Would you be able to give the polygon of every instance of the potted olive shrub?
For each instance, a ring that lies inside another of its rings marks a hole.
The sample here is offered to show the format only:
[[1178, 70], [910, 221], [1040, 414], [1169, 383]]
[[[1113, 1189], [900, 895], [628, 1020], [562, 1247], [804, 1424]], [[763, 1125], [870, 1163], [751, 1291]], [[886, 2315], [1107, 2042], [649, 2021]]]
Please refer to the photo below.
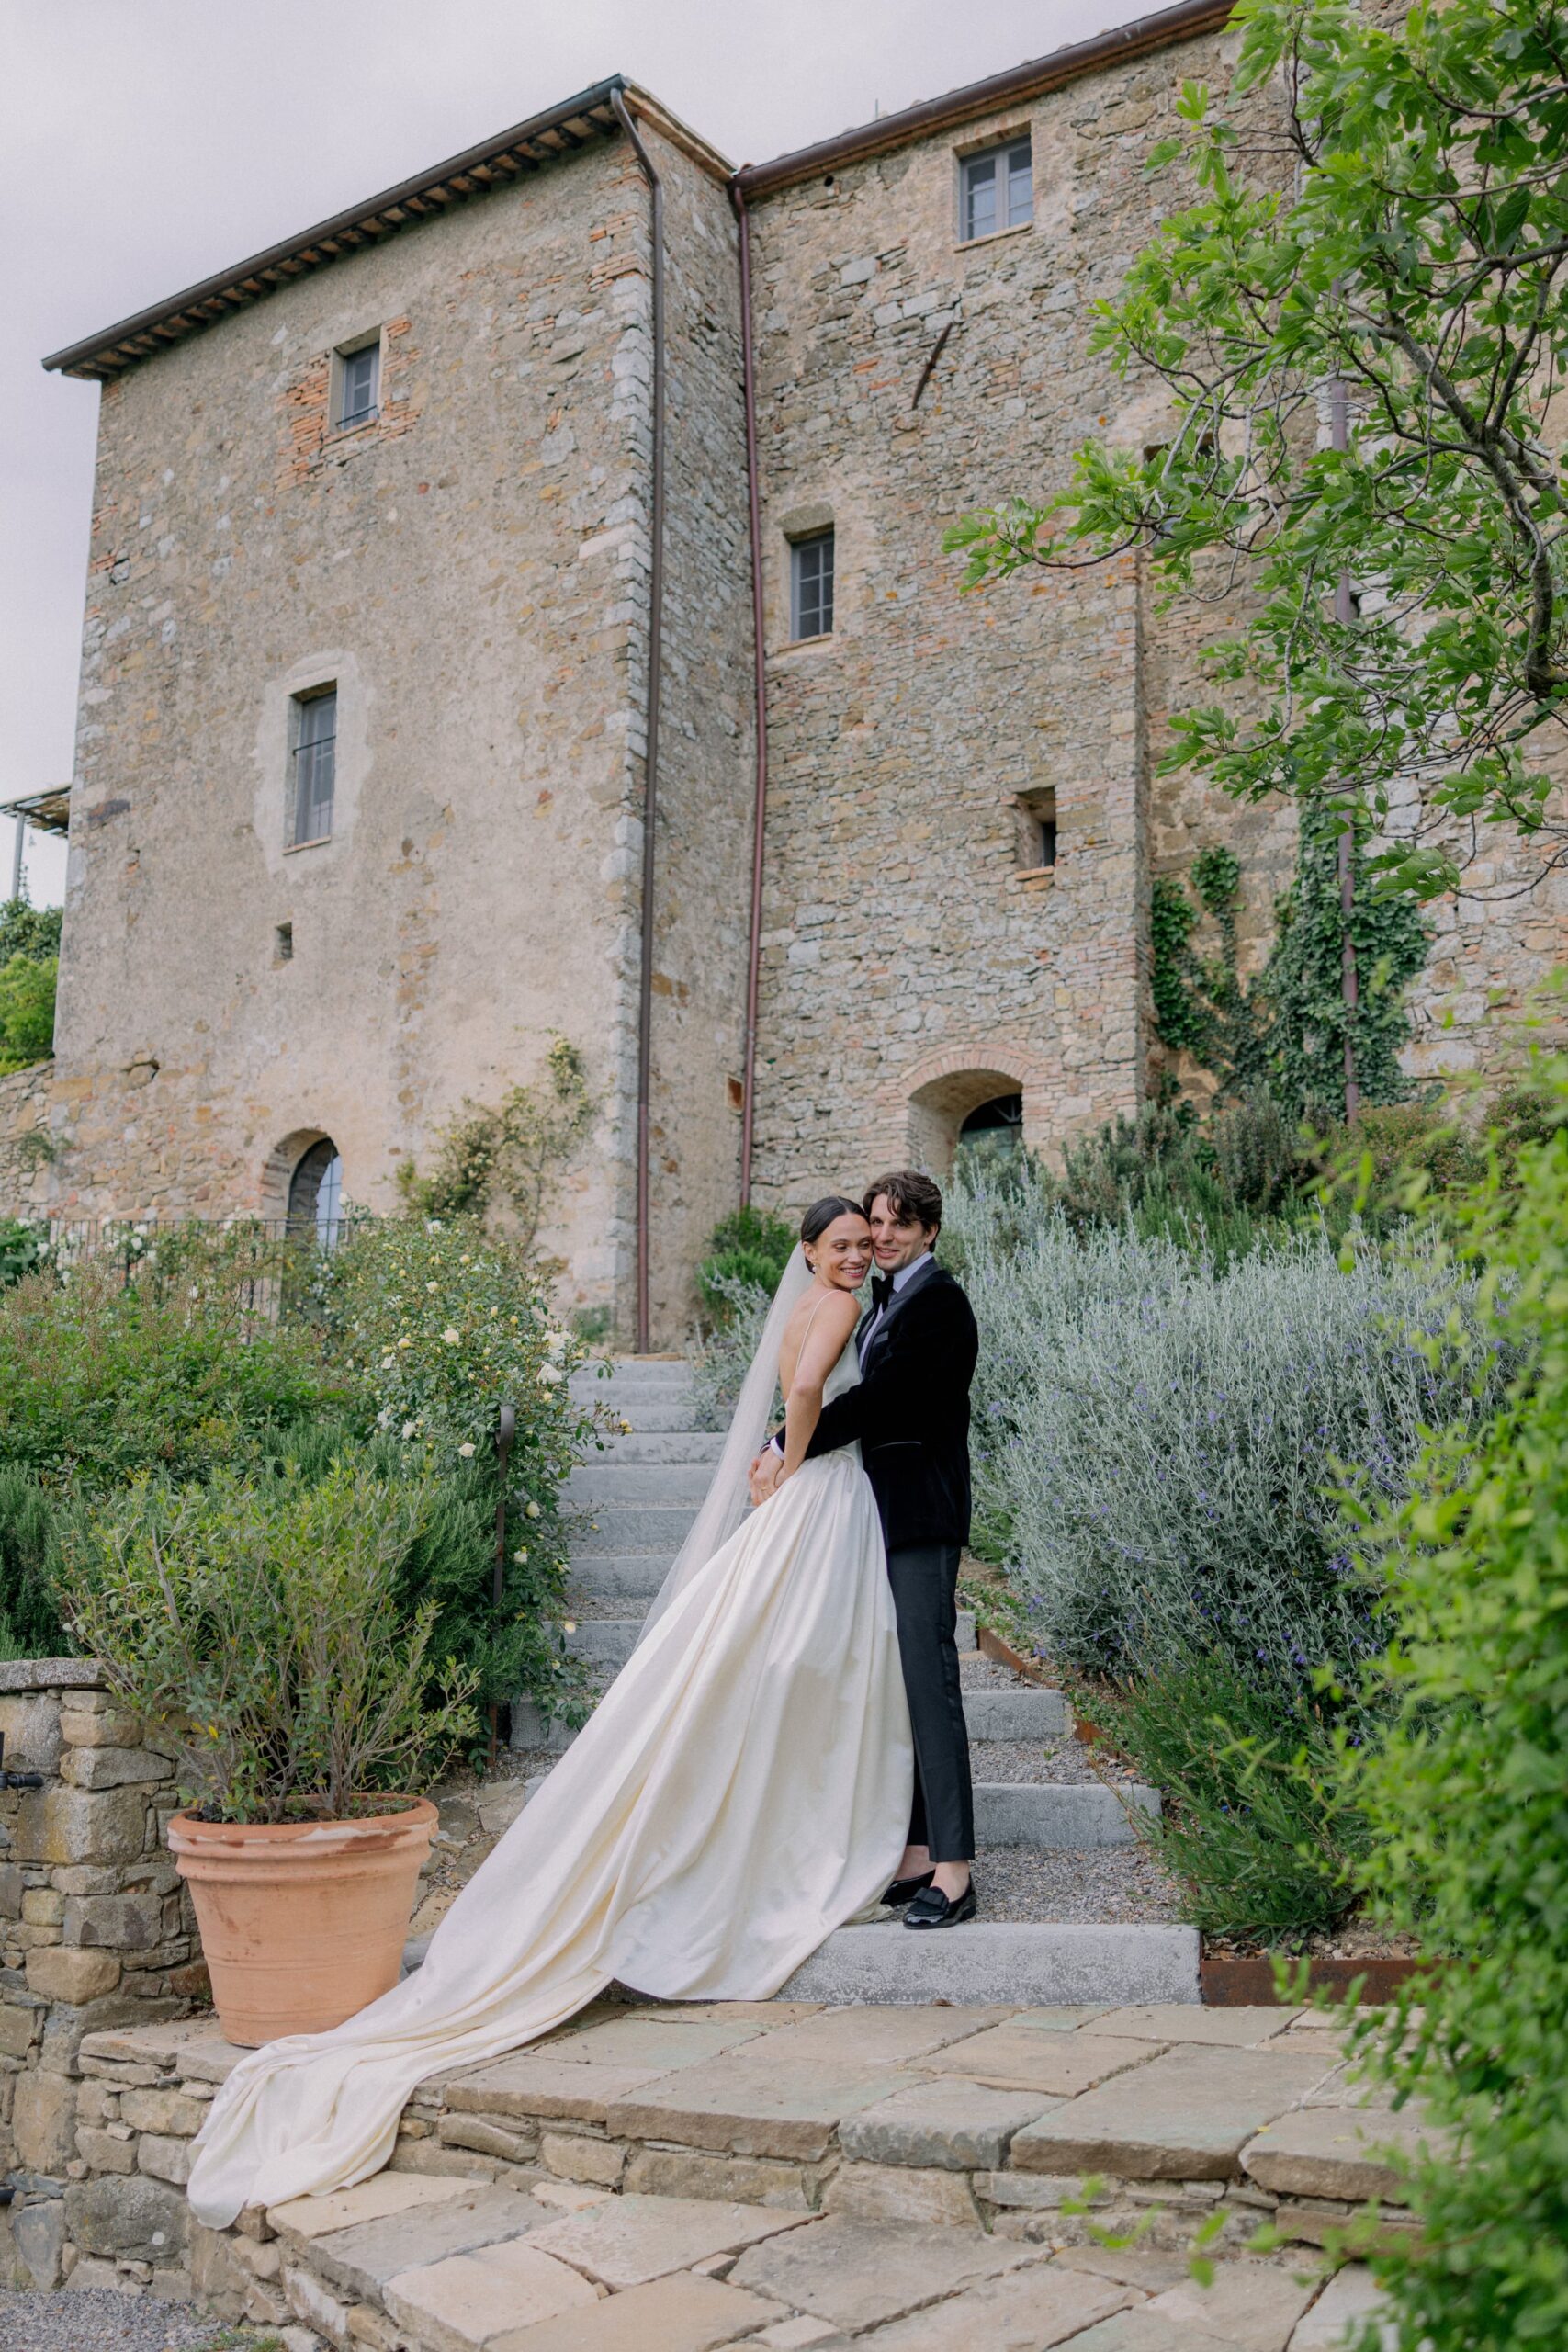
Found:
[[221, 1474], [201, 1487], [140, 1480], [73, 1545], [65, 1597], [76, 1640], [102, 1664], [107, 1684], [176, 1758], [186, 1809], [170, 1821], [169, 1845], [191, 1890], [220, 2023], [230, 2040], [247, 2046], [340, 2023], [395, 1984], [415, 1891], [437, 1817], [431, 1802], [402, 1792], [426, 1782], [477, 1726], [464, 1678], [448, 1665], [432, 1704], [431, 1608], [410, 1620], [395, 1605], [397, 1569], [435, 1505], [432, 1485], [418, 1479], [389, 1481], [340, 1462], [316, 1482], [293, 1473]]

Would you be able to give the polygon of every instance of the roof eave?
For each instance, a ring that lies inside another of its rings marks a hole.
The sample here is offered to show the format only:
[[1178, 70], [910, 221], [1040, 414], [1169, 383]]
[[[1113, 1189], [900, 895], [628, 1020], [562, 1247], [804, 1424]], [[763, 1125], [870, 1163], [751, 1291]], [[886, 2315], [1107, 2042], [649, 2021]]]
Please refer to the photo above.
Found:
[[911, 140], [943, 130], [1035, 97], [1108, 66], [1223, 28], [1232, 15], [1235, 0], [1179, 0], [1178, 5], [1094, 37], [761, 164], [743, 166], [735, 176], [735, 187], [745, 200], [752, 201], [834, 169], [891, 152]]
[[44, 368], [85, 379], [106, 379], [319, 267], [534, 170], [596, 137], [619, 135], [610, 99], [622, 91], [634, 110], [714, 178], [728, 181], [729, 164], [626, 76], [616, 74], [462, 153], [239, 264], [44, 358]]

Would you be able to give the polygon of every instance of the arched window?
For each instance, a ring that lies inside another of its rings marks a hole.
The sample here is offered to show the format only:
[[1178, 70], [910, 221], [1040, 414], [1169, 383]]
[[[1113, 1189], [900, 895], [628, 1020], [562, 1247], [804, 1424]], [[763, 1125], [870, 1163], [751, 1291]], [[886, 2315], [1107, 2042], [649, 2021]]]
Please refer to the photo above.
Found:
[[1021, 1091], [995, 1095], [973, 1109], [963, 1120], [957, 1140], [958, 1156], [983, 1163], [1011, 1155], [1021, 1148], [1023, 1133], [1023, 1100]]
[[333, 1249], [341, 1230], [342, 1160], [335, 1143], [325, 1136], [310, 1146], [295, 1166], [288, 1185], [287, 1222], [290, 1234], [312, 1238], [321, 1249]]

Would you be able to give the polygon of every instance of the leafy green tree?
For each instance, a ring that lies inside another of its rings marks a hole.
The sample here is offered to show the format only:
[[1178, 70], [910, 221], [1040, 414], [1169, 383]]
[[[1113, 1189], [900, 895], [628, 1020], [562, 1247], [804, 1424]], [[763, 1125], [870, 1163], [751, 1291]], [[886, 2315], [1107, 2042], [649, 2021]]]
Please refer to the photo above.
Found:
[[48, 1058], [52, 1052], [58, 961], [53, 956], [40, 961], [24, 953], [17, 953], [0, 966], [0, 1075]]
[[1194, 189], [1134, 265], [1120, 300], [1100, 304], [1092, 346], [1125, 376], [1164, 379], [1174, 421], [1168, 446], [1146, 455], [1086, 443], [1059, 494], [965, 517], [946, 537], [968, 554], [967, 582], [1145, 548], [1157, 579], [1173, 594], [1248, 592], [1239, 624], [1207, 657], [1213, 681], [1251, 690], [1182, 713], [1166, 767], [1190, 766], [1247, 800], [1280, 792], [1399, 838], [1371, 862], [1385, 881], [1430, 897], [1454, 886], [1488, 821], [1540, 837], [1543, 869], [1568, 857], [1568, 828], [1548, 809], [1548, 760], [1568, 726], [1568, 574], [1557, 401], [1568, 356], [1568, 13], [1538, 0], [1451, 0], [1395, 14], [1330, 0], [1239, 0], [1240, 53], [1226, 102], [1188, 84], [1178, 107], [1182, 130], [1151, 154], [1152, 172], [1183, 162]]
[[4, 967], [15, 956], [23, 956], [40, 963], [60, 956], [63, 910], [60, 909], [35, 909], [25, 896], [0, 902], [0, 967]]
[[[1416, 2165], [1411, 2192], [1418, 2235], [1386, 2245], [1373, 2257], [1395, 2308], [1399, 2352], [1482, 2352], [1568, 2342], [1568, 1834], [1564, 1828], [1563, 1758], [1568, 1700], [1568, 1061], [1545, 1066], [1557, 1119], [1508, 1166], [1501, 1152], [1469, 1194], [1445, 1204], [1458, 1259], [1482, 1277], [1476, 1391], [1494, 1388], [1487, 1408], [1429, 1440], [1406, 1503], [1374, 1531], [1370, 1554], [1387, 1574], [1389, 1645], [1368, 1695], [1398, 1713], [1387, 1740], [1348, 1755], [1347, 1792], [1371, 1826], [1361, 1883], [1387, 1924], [1414, 1932], [1444, 1966], [1414, 1985], [1385, 2025], [1373, 2018], [1362, 2030], [1397, 2100], [1417, 2096], [1450, 2140]], [[1500, 1402], [1491, 1367], [1500, 1362], [1516, 1373]]]

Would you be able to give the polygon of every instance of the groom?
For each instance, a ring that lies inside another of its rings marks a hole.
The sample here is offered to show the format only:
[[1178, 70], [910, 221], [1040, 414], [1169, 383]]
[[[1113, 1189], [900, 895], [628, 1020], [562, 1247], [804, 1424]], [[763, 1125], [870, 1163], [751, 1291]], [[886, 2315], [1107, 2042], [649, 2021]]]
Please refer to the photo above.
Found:
[[[886, 1900], [907, 1906], [904, 1924], [911, 1928], [945, 1928], [974, 1917], [976, 1905], [969, 1866], [974, 1850], [972, 1787], [955, 1637], [956, 1585], [960, 1555], [970, 1528], [969, 1389], [977, 1356], [976, 1323], [964, 1291], [933, 1258], [942, 1219], [941, 1190], [923, 1173], [900, 1170], [875, 1180], [863, 1195], [876, 1266], [872, 1302], [855, 1334], [863, 1374], [861, 1383], [826, 1404], [807, 1451], [809, 1458], [858, 1440], [883, 1523], [916, 1759], [914, 1800], [907, 1850]], [[753, 1500], [771, 1494], [783, 1463], [777, 1439], [752, 1467]]]

